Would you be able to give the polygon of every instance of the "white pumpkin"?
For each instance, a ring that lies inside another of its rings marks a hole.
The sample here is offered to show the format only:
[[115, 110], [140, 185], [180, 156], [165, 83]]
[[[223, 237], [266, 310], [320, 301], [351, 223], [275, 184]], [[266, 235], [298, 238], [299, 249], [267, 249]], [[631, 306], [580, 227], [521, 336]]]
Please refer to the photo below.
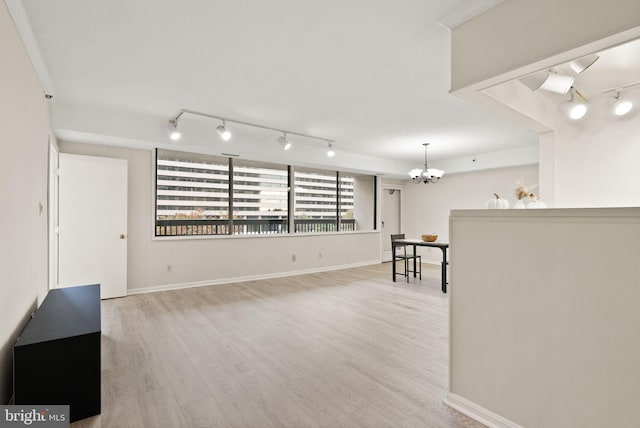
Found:
[[536, 209], [547, 208], [547, 204], [539, 200], [535, 200], [537, 201], [532, 201], [527, 204], [527, 208], [530, 209]]
[[508, 200], [500, 198], [498, 194], [494, 194], [495, 198], [489, 199], [487, 202], [487, 208], [490, 209], [507, 209], [509, 208], [509, 204]]

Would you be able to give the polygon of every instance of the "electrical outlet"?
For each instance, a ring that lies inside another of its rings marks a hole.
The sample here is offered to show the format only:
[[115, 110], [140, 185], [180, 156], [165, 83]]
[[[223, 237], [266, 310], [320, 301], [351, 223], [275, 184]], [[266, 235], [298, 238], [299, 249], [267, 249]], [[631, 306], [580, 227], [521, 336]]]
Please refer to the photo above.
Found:
[[296, 256], [294, 253], [291, 258], [292, 262], [296, 262]]
[[167, 273], [171, 273], [173, 270], [173, 266], [169, 264], [168, 266], [167, 264]]

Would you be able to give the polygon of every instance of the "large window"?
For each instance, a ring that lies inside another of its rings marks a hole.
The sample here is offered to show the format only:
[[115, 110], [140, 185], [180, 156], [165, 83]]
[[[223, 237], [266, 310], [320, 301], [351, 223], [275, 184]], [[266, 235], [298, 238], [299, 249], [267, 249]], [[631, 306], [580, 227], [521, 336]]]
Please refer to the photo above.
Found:
[[[291, 167], [282, 165], [157, 149], [156, 154], [156, 236], [229, 235], [288, 233], [311, 233], [375, 229], [375, 176], [345, 174], [332, 171]], [[293, 207], [293, 218], [288, 214]]]
[[284, 166], [239, 160], [233, 160], [233, 234], [273, 233], [288, 233], [288, 167]]
[[229, 234], [229, 164], [226, 158], [163, 150], [158, 149], [156, 153], [156, 236]]
[[336, 172], [303, 169], [296, 168], [294, 172], [294, 181], [295, 195], [294, 199], [295, 213], [295, 232], [325, 232], [337, 230], [337, 176]]

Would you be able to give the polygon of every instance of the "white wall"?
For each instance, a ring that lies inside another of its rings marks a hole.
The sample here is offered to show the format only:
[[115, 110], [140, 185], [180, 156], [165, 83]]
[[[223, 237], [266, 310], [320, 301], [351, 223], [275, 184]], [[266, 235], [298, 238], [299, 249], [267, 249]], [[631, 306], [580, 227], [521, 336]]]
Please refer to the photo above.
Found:
[[3, 155], [0, 159], [0, 198], [2, 205], [0, 212], [1, 237], [0, 252], [0, 270], [2, 277], [0, 284], [0, 403], [7, 404], [12, 394], [12, 347], [31, 313], [42, 300], [47, 292], [47, 179], [48, 160], [49, 108], [42, 89], [4, 2], [0, 2], [0, 57], [4, 58], [0, 71], [0, 116], [2, 120], [2, 136], [0, 143]]
[[637, 307], [640, 300], [640, 265], [636, 260], [640, 250], [640, 208], [578, 209], [483, 211], [453, 211], [451, 217], [450, 362], [449, 403], [486, 420], [491, 414], [474, 408], [473, 404], [526, 428], [607, 427], [637, 427], [638, 423], [640, 340], [640, 312]]
[[636, 111], [623, 118], [614, 117], [607, 111], [589, 111], [590, 115], [579, 122], [558, 121], [555, 127], [554, 158], [556, 207], [611, 207], [640, 206], [640, 190], [637, 185], [640, 181], [640, 114]]
[[[342, 266], [356, 265], [379, 262], [380, 258], [379, 249], [379, 232], [329, 234], [309, 236], [233, 237], [219, 237], [211, 239], [153, 239], [153, 162], [151, 152], [147, 150], [128, 149], [78, 143], [60, 142], [61, 152], [126, 159], [129, 161], [128, 242], [128, 287], [129, 293], [155, 289], [169, 288], [173, 286], [210, 284], [331, 269]], [[167, 265], [172, 265], [172, 272], [167, 272]], [[294, 254], [297, 261], [291, 261]]]
[[[514, 192], [516, 180], [522, 179], [528, 186], [538, 184], [537, 165], [514, 167], [446, 175], [436, 184], [416, 184], [410, 181], [405, 182], [404, 216], [405, 222], [404, 234], [409, 238], [420, 238], [420, 234], [435, 233], [439, 236], [438, 240], [449, 241], [449, 214], [452, 209], [485, 209], [487, 201], [496, 193], [508, 200], [512, 207], [516, 200]], [[440, 263], [441, 259], [440, 249], [422, 248], [423, 261], [431, 261]]]

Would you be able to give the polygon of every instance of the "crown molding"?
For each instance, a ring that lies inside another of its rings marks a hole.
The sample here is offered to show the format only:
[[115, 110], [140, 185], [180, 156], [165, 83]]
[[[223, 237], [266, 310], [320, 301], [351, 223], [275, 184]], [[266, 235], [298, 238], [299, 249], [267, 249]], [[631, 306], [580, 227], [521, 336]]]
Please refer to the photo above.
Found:
[[505, 0], [467, 0], [460, 5], [449, 12], [439, 19], [440, 24], [450, 29], [452, 29], [475, 17], [496, 6]]
[[45, 93], [49, 95], [54, 95], [54, 87], [50, 75], [34, 34], [28, 17], [23, 4], [22, 0], [4, 0], [15, 24], [17, 30]]

